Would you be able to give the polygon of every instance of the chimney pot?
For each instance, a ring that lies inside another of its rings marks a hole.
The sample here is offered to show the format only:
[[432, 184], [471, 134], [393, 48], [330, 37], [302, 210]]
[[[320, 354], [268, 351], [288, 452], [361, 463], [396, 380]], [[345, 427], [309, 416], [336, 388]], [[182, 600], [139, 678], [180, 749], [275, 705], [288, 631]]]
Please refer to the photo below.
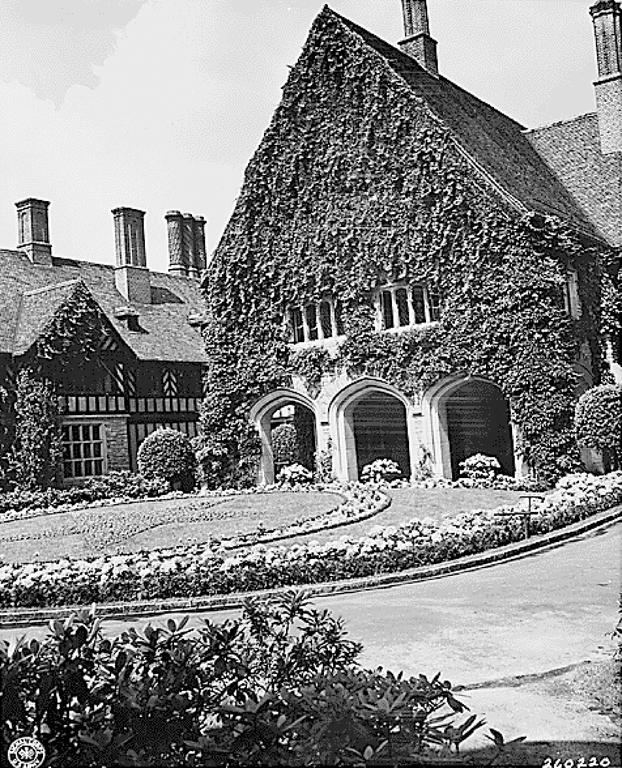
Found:
[[52, 266], [52, 248], [49, 237], [48, 210], [50, 203], [44, 200], [29, 198], [16, 203], [18, 223], [18, 250], [26, 252], [31, 262], [38, 265]]

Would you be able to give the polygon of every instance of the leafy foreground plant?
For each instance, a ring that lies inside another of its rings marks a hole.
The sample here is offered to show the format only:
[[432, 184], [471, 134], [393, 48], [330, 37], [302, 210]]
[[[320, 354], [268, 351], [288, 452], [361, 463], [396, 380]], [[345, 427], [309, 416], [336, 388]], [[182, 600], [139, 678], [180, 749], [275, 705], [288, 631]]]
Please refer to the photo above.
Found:
[[453, 696], [451, 683], [422, 676], [408, 679], [382, 670], [364, 670], [356, 663], [363, 646], [347, 639], [342, 620], [310, 607], [304, 594], [289, 593], [273, 603], [246, 602], [241, 619], [218, 624], [207, 621], [195, 630], [186, 629], [187, 619], [158, 628], [146, 627], [142, 635], [133, 628], [112, 640], [104, 638], [94, 613], [82, 612], [63, 622], [51, 622], [51, 633], [43, 643], [21, 639], [12, 647], [0, 644], [0, 673], [4, 752], [15, 738], [33, 734], [46, 746], [49, 766], [100, 766], [369, 765], [425, 764], [457, 759], [462, 743], [485, 723], [472, 714], [460, 723], [455, 722], [468, 708]]

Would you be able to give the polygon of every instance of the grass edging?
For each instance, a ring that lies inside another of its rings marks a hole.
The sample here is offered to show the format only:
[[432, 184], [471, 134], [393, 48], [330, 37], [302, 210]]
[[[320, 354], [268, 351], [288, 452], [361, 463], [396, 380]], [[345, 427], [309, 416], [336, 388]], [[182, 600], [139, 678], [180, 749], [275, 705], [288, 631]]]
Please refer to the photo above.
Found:
[[[238, 609], [248, 597], [271, 598], [289, 591], [300, 590], [312, 597], [320, 597], [355, 592], [436, 578], [499, 563], [555, 545], [599, 527], [607, 527], [622, 518], [622, 504], [560, 529], [472, 555], [428, 566], [422, 566], [397, 572], [310, 585], [292, 585], [264, 590], [186, 599], [173, 598], [162, 600], [136, 601], [121, 603], [95, 604], [98, 617], [110, 619], [153, 616], [165, 613]], [[52, 619], [62, 619], [80, 610], [84, 610], [85, 605], [53, 608], [0, 610], [0, 629], [40, 624]]]

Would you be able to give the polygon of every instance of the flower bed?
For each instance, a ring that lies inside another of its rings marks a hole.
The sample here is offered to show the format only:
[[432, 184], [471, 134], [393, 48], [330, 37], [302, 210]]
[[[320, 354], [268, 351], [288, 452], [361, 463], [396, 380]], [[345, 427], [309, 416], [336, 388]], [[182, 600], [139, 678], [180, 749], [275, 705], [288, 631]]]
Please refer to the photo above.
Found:
[[[79, 515], [58, 522], [45, 528], [37, 527], [33, 530], [23, 530], [15, 534], [5, 535], [0, 525], [0, 544], [62, 538], [81, 535], [85, 549], [81, 556], [105, 554], [102, 551], [116, 544], [116, 549], [106, 554], [124, 553], [123, 544], [137, 535], [162, 526], [181, 524], [187, 527], [195, 523], [207, 523], [226, 520], [234, 523], [240, 507], [226, 508], [222, 505], [241, 493], [216, 495], [211, 492], [202, 497], [183, 498], [183, 504], [163, 504], [162, 498], [145, 508], [137, 504], [109, 513], [104, 509], [80, 511]], [[351, 486], [333, 486], [325, 489], [329, 495], [342, 499], [332, 507], [303, 517], [301, 512], [306, 506], [295, 502], [298, 512], [296, 521], [268, 528], [260, 520], [255, 530], [216, 537], [212, 534], [207, 540], [184, 537], [183, 552], [187, 551], [189, 545], [206, 543], [213, 549], [231, 550], [261, 542], [269, 542], [322, 531], [362, 521], [378, 513], [391, 503], [387, 496], [378, 491]], [[285, 489], [274, 486], [269, 493], [282, 496]]]
[[[0, 607], [35, 607], [215, 595], [283, 586], [309, 584], [398, 571], [420, 565], [434, 564], [518, 541], [523, 537], [523, 520], [519, 517], [503, 517], [499, 514], [512, 512], [512, 506], [498, 509], [463, 513], [449, 521], [418, 519], [399, 526], [374, 527], [367, 536], [355, 539], [345, 537], [320, 545], [313, 542], [303, 545], [272, 547], [257, 545], [235, 554], [228, 553], [222, 547], [200, 546], [184, 552], [172, 550], [74, 561], [66, 560], [45, 564], [7, 565], [0, 567]], [[567, 477], [545, 498], [532, 522], [532, 532], [541, 533], [565, 526], [622, 502], [622, 471], [603, 477], [582, 474]], [[372, 489], [360, 488], [357, 505], [373, 502]]]

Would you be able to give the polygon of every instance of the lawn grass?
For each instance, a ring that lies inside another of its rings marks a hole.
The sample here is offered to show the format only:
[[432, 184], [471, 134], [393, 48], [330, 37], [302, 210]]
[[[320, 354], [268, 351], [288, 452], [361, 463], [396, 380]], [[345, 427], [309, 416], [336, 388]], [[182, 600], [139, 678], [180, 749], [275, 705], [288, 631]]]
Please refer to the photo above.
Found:
[[172, 500], [156, 500], [49, 515], [22, 520], [0, 523], [0, 559], [6, 562], [28, 562], [132, 552], [171, 547], [203, 542], [212, 537], [221, 537], [253, 532], [261, 521], [268, 529], [296, 522], [306, 517], [327, 513], [344, 501], [340, 495], [329, 493], [290, 493], [284, 492], [222, 498], [196, 498]]
[[388, 508], [372, 518], [360, 523], [356, 523], [333, 530], [297, 537], [282, 543], [307, 543], [311, 541], [325, 542], [343, 535], [357, 537], [366, 535], [372, 527], [379, 525], [386, 526], [393, 525], [397, 526], [412, 519], [429, 517], [438, 520], [448, 517], [452, 517], [462, 512], [477, 509], [490, 509], [505, 505], [515, 505], [520, 503], [522, 492], [484, 489], [443, 488], [431, 489], [406, 488], [389, 490], [392, 503]]

